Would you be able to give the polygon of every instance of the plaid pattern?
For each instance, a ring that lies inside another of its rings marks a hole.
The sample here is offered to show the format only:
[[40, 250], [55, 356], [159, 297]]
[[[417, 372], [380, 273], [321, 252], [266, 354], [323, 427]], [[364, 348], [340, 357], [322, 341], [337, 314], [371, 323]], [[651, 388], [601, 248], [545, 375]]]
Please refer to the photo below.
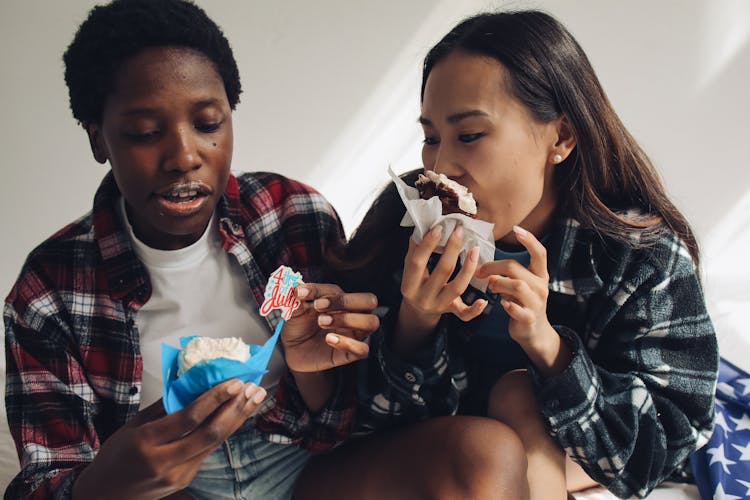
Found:
[[[79, 471], [93, 459], [102, 442], [139, 410], [142, 363], [134, 315], [150, 296], [149, 276], [134, 252], [127, 233], [114, 209], [119, 192], [110, 172], [95, 195], [93, 211], [51, 237], [30, 254], [15, 285], [6, 300], [4, 312], [7, 367], [6, 398], [8, 420], [23, 469], [6, 490], [6, 497], [66, 498]], [[343, 233], [337, 214], [322, 196], [304, 185], [267, 172], [232, 176], [217, 209], [222, 247], [235, 257], [247, 277], [254, 300], [260, 305], [268, 276], [281, 264], [292, 266], [311, 282], [323, 279], [323, 255], [327, 246], [342, 243]], [[314, 415], [309, 414], [288, 373], [279, 385], [278, 393], [265, 399], [256, 421], [270, 441], [299, 444], [315, 452], [327, 449], [346, 436], [354, 421], [353, 396], [340, 387], [326, 409]], [[269, 336], [280, 316], [269, 316]]]
[[[687, 457], [710, 436], [714, 413], [714, 395], [718, 365], [718, 349], [714, 329], [706, 310], [702, 290], [692, 261], [684, 245], [671, 232], [665, 231], [654, 245], [637, 250], [613, 241], [604, 241], [572, 220], [560, 221], [547, 239], [549, 279], [548, 319], [573, 351], [573, 359], [565, 372], [545, 380], [529, 363], [528, 369], [536, 390], [536, 396], [550, 432], [567, 454], [583, 466], [589, 475], [619, 497], [644, 496], [665, 479], [683, 470]], [[388, 348], [384, 338], [392, 331], [400, 302], [399, 285], [401, 271], [398, 267], [380, 287], [380, 301], [385, 306], [381, 330], [374, 336], [370, 361], [359, 368], [367, 372], [360, 381], [360, 409], [358, 433], [441, 415], [456, 414], [481, 381], [475, 370], [478, 360], [466, 347], [479, 319], [464, 324], [453, 315], [445, 315], [438, 325], [434, 344], [410, 362], [397, 358]], [[499, 306], [497, 297], [484, 295], [470, 287], [464, 298], [468, 304], [480, 296]]]

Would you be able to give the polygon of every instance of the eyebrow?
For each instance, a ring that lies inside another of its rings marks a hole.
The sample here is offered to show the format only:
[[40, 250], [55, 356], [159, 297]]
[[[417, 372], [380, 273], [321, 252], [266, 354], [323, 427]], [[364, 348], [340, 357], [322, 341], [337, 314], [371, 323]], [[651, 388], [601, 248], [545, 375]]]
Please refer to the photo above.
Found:
[[[471, 117], [487, 117], [490, 115], [484, 111], [478, 110], [469, 110], [457, 113], [448, 116], [447, 121], [450, 123], [457, 123], [464, 119]], [[428, 119], [420, 115], [417, 121], [421, 124], [431, 126], [432, 122]]]
[[[135, 108], [129, 109], [120, 114], [123, 116], [145, 116], [157, 114], [159, 112], [159, 108], [153, 107], [143, 107], [139, 108]], [[220, 99], [211, 98], [198, 101], [192, 104], [192, 108], [195, 110], [199, 110], [216, 104], [220, 102]]]

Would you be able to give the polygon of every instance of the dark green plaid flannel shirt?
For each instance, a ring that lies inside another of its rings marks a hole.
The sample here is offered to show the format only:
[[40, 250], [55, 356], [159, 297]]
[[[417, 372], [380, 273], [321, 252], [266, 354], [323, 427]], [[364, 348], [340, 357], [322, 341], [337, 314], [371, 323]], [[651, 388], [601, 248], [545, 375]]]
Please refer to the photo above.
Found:
[[[528, 366], [542, 413], [551, 435], [589, 475], [619, 497], [644, 496], [664, 480], [683, 468], [690, 453], [706, 442], [712, 431], [718, 362], [717, 342], [696, 270], [685, 245], [670, 231], [665, 231], [652, 246], [637, 248], [601, 238], [572, 220], [560, 221], [547, 237], [549, 283], [548, 316], [552, 325], [573, 351], [573, 360], [560, 375], [544, 379], [532, 365]], [[472, 356], [463, 348], [475, 322], [463, 323], [452, 315], [444, 315], [439, 324], [433, 345], [408, 362], [391, 353], [385, 340], [392, 331], [401, 297], [399, 291], [401, 268], [385, 272], [387, 283], [378, 290], [383, 310], [382, 328], [372, 337], [370, 359], [361, 365], [359, 427], [361, 433], [459, 412], [462, 399], [472, 388]], [[480, 296], [497, 301], [470, 287], [464, 297], [468, 304]]]

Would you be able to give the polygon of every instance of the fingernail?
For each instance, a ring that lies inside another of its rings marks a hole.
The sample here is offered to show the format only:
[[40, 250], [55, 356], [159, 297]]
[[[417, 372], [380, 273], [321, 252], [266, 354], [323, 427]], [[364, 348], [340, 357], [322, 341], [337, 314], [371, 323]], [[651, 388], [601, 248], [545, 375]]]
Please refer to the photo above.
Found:
[[443, 229], [442, 225], [437, 225], [431, 229], [430, 233], [433, 237], [438, 238], [442, 235]]
[[322, 299], [316, 299], [314, 302], [314, 307], [316, 310], [320, 310], [325, 309], [330, 306], [330, 300], [325, 298], [320, 298]]
[[479, 247], [475, 247], [470, 250], [468, 256], [471, 263], [476, 262], [478, 261], [479, 251]]
[[243, 386], [243, 383], [238, 379], [234, 379], [229, 385], [227, 388], [227, 393], [231, 395], [234, 395], [239, 394]]
[[318, 324], [321, 326], [326, 326], [331, 324], [333, 319], [331, 316], [327, 315], [320, 315], [318, 318]]
[[297, 289], [297, 294], [298, 298], [303, 298], [309, 295], [310, 292], [309, 291], [307, 288], [299, 287]]
[[457, 225], [453, 232], [453, 233], [457, 238], [461, 238], [463, 237], [464, 231], [462, 225], [458, 224], [460, 225]]
[[250, 399], [253, 394], [258, 389], [257, 385], [251, 382], [245, 385], [245, 389], [244, 391], [246, 399]]
[[528, 231], [516, 225], [517, 226], [513, 226], [513, 230], [516, 234], [517, 235], [521, 237], [525, 237], [528, 236]]
[[477, 301], [479, 304], [479, 309], [482, 310], [487, 306], [488, 302], [488, 301], [484, 299], [480, 299]]
[[258, 404], [262, 403], [265, 398], [267, 394], [266, 390], [264, 388], [260, 387], [259, 386], [258, 390], [253, 397], [252, 400], [254, 403]]
[[340, 340], [338, 336], [332, 333], [328, 333], [326, 337], [326, 341], [331, 344], [337, 344], [341, 341]]

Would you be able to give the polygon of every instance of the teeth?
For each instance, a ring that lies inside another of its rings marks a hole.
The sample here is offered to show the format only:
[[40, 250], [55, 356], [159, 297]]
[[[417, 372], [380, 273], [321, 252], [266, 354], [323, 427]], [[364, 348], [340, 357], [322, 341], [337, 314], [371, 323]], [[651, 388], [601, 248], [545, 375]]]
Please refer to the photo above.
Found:
[[187, 189], [176, 189], [171, 192], [165, 196], [169, 198], [183, 199], [196, 197], [198, 194], [198, 190], [186, 188]]

